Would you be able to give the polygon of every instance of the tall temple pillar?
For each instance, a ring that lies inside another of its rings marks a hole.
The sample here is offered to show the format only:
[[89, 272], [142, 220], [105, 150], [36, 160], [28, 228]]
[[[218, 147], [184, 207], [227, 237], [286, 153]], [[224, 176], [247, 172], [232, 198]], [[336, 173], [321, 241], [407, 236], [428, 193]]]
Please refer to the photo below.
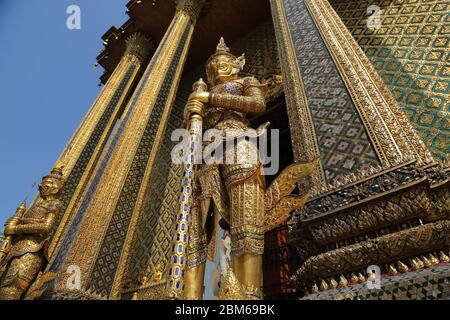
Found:
[[77, 223], [73, 225], [70, 232], [62, 241], [62, 246], [49, 269], [58, 273], [53, 290], [54, 295], [65, 291], [68, 267], [74, 265], [81, 269], [81, 292], [89, 291], [115, 299], [120, 297], [123, 272], [126, 266], [130, 248], [136, 236], [134, 232], [143, 204], [156, 158], [167, 123], [191, 41], [196, 22], [205, 0], [178, 0], [176, 13], [129, 103], [118, 127], [114, 132], [102, 157], [101, 162], [76, 213]]
[[64, 164], [63, 173], [66, 181], [61, 194], [61, 199], [63, 206], [63, 212], [55, 230], [48, 255], [52, 255], [59, 240], [67, 229], [67, 225], [73, 216], [75, 206], [79, 201], [82, 194], [93, 173], [96, 164], [112, 130], [121, 114], [129, 96], [140, 73], [140, 69], [150, 53], [153, 45], [150, 39], [142, 34], [136, 32], [126, 40], [127, 49], [118, 65], [84, 119], [59, 158], [57, 162]]

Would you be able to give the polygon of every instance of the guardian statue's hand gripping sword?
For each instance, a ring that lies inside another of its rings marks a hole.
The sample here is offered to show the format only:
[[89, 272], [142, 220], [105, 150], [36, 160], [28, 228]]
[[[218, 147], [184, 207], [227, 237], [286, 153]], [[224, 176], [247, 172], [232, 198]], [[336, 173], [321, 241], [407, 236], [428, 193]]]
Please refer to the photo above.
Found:
[[[3, 242], [0, 247], [0, 279], [4, 269], [6, 268], [6, 264], [3, 262], [7, 260], [6, 259], [11, 249], [12, 236], [6, 236]], [[5, 225], [14, 226], [16, 226], [20, 221], [26, 211], [26, 209], [25, 200], [17, 209], [13, 217], [9, 219]]]
[[[189, 238], [189, 225], [191, 217], [193, 198], [193, 190], [195, 169], [195, 165], [199, 163], [198, 156], [202, 149], [202, 125], [204, 113], [204, 107], [203, 103], [196, 100], [190, 100], [186, 106], [185, 113], [185, 123], [186, 127], [189, 131], [189, 142], [188, 147], [184, 149], [187, 154], [183, 154], [183, 172], [178, 203], [179, 207], [177, 212], [175, 229], [172, 240], [173, 246], [173, 251], [169, 262], [170, 266], [169, 270], [168, 295], [170, 299], [183, 299], [187, 261], [187, 250]], [[204, 92], [208, 90], [206, 83], [201, 79], [193, 85], [193, 92]]]

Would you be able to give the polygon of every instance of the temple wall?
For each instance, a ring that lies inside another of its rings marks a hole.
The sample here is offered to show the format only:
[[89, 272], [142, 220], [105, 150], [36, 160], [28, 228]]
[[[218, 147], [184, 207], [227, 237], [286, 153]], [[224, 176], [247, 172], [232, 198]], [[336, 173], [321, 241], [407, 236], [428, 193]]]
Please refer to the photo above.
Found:
[[[410, 123], [405, 108], [383, 71], [376, 63], [355, 30], [366, 36], [369, 32], [367, 21], [358, 20], [358, 15], [364, 16], [371, 2], [332, 0], [333, 8], [327, 0], [271, 0], [272, 10], [279, 47], [294, 141], [294, 148], [300, 151], [296, 159], [313, 159], [320, 155], [323, 175], [314, 175], [309, 188], [311, 196], [305, 207], [295, 211], [290, 221], [290, 242], [297, 248], [302, 265], [291, 278], [297, 288], [305, 294], [309, 292], [325, 291], [316, 298], [327, 298], [327, 289], [336, 287], [336, 281], [342, 281], [342, 287], [347, 287], [346, 280], [353, 278], [352, 271], [364, 274], [368, 265], [379, 264], [382, 274], [398, 273], [392, 265], [408, 257], [409, 270], [413, 270], [419, 253], [448, 249], [448, 239], [446, 231], [437, 236], [438, 230], [448, 211], [438, 209], [446, 205], [432, 195], [448, 182], [447, 169], [436, 162]], [[419, 29], [424, 32], [435, 32], [432, 37], [434, 44], [428, 56], [435, 57], [432, 52], [441, 52], [442, 57], [448, 49], [437, 48], [443, 44], [445, 26], [427, 24], [426, 19], [439, 19], [443, 6], [434, 1], [421, 1], [396, 1], [397, 11], [408, 12], [414, 7], [420, 12], [427, 11], [428, 15]], [[359, 131], [370, 145], [362, 155], [355, 155], [354, 149], [345, 149], [346, 145], [342, 144], [354, 119], [359, 120]], [[337, 154], [341, 151], [343, 157], [354, 157], [363, 162], [372, 152], [379, 162], [361, 166], [356, 165], [352, 170], [337, 172], [349, 160], [332, 155], [329, 161], [325, 151], [327, 147]], [[403, 41], [413, 29], [406, 26], [389, 30], [389, 41]], [[417, 70], [429, 64], [424, 52], [413, 46], [405, 57], [409, 59], [423, 60]], [[324, 123], [333, 128], [343, 125], [342, 131], [330, 130], [336, 140], [324, 141], [328, 132], [321, 132]], [[408, 247], [399, 243], [402, 238], [407, 243], [417, 244], [426, 237], [430, 240], [421, 247]], [[414, 20], [415, 15], [402, 14], [396, 18]], [[350, 19], [358, 28], [348, 30], [349, 23], [340, 19]], [[395, 67], [390, 64], [391, 74], [402, 70], [402, 65]], [[394, 1], [378, 1], [381, 7], [391, 5]], [[338, 141], [337, 153], [331, 148], [334, 141]], [[418, 84], [421, 78], [419, 73], [412, 76]], [[416, 90], [412, 87], [404, 91], [409, 95]], [[350, 113], [349, 122], [343, 118], [344, 113]], [[439, 83], [447, 82], [442, 78], [433, 78]], [[417, 43], [421, 43], [425, 37], [416, 37]], [[388, 64], [389, 59], [383, 56], [382, 62]], [[338, 8], [348, 9], [344, 15]], [[384, 298], [389, 298], [390, 293], [386, 291]], [[435, 65], [445, 67], [443, 61]], [[321, 185], [319, 192], [314, 189]]]
[[[448, 13], [450, 9], [449, 1], [435, 0], [330, 0], [330, 2], [365, 53], [390, 89], [401, 108], [408, 116], [416, 131], [429, 148], [435, 158], [443, 160], [447, 157], [450, 150], [449, 112], [450, 108], [449, 94], [450, 84], [450, 21]], [[371, 5], [379, 6], [381, 17], [381, 25], [379, 29], [371, 29], [367, 27], [370, 15], [366, 9]]]
[[368, 171], [370, 167], [376, 167], [380, 165], [379, 161], [356, 108], [341, 76], [314, 22], [303, 1], [291, 0], [284, 0], [284, 4], [287, 19], [303, 83], [308, 104], [314, 125], [317, 143], [319, 148], [326, 181], [331, 182], [338, 177], [353, 172]]

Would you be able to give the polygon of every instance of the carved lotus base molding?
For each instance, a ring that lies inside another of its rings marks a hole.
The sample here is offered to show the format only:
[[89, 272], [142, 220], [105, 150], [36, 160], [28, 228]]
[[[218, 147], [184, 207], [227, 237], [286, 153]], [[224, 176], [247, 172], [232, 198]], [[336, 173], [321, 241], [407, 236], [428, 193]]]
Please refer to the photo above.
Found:
[[[417, 167], [415, 162], [407, 165], [371, 172], [369, 176], [363, 179], [357, 177], [352, 181], [336, 186], [325, 193], [315, 197], [301, 210], [295, 212], [289, 226], [290, 242], [296, 247], [302, 262], [312, 263], [315, 257], [323, 258], [330, 254], [334, 255], [338, 253], [347, 260], [354, 260], [353, 268], [362, 270], [369, 265], [352, 257], [368, 244], [377, 243], [383, 239], [396, 239], [396, 234], [407, 234], [411, 229], [421, 225], [442, 220], [450, 220], [449, 163], [434, 164], [423, 167]], [[373, 264], [381, 264], [385, 262], [373, 259]], [[433, 251], [430, 246], [428, 252]], [[305, 265], [299, 272], [308, 266]]]
[[369, 286], [365, 283], [358, 282], [358, 280], [349, 282], [348, 286], [341, 286], [341, 281], [337, 288], [322, 281], [319, 286], [315, 285], [311, 290], [310, 294], [300, 299], [303, 300], [450, 300], [450, 294], [447, 287], [450, 280], [450, 264], [446, 263], [433, 263], [428, 260], [428, 264], [432, 264], [432, 267], [425, 266], [419, 269], [414, 269], [394, 275], [383, 276], [381, 280], [379, 289]]
[[58, 290], [56, 291], [52, 294], [52, 300], [108, 300], [108, 298], [98, 294], [93, 291], [77, 290], [66, 289], [62, 290]]
[[168, 300], [169, 296], [167, 288], [167, 283], [166, 279], [161, 281], [150, 285], [151, 286], [142, 287], [138, 289], [130, 290], [130, 292], [133, 292], [132, 299], [133, 300]]
[[[436, 222], [427, 224], [395, 233], [372, 239], [317, 255], [308, 259], [296, 273], [292, 279], [299, 288], [308, 289], [316, 283], [321, 283], [321, 280], [327, 278], [335, 278], [340, 279], [340, 275], [348, 274], [361, 271], [365, 268], [371, 265], [381, 265], [395, 262], [399, 262], [403, 259], [414, 257], [436, 251], [448, 252], [448, 248], [450, 248], [450, 220], [443, 220]], [[413, 268], [417, 268], [433, 259], [430, 255], [426, 260], [414, 258], [411, 262]], [[363, 281], [362, 277], [359, 281]]]
[[357, 207], [376, 200], [387, 195], [392, 194], [413, 186], [421, 184], [427, 186], [431, 189], [442, 187], [449, 183], [449, 164], [437, 163], [424, 167], [418, 167], [416, 163], [412, 163], [392, 168], [384, 168], [374, 169], [368, 173], [360, 176], [348, 176], [344, 182], [336, 182], [335, 186], [330, 186], [325, 193], [320, 194], [315, 197], [302, 209], [295, 213], [296, 218], [306, 223], [310, 223], [314, 221], [323, 219], [331, 215], [336, 215], [344, 210], [353, 209]]

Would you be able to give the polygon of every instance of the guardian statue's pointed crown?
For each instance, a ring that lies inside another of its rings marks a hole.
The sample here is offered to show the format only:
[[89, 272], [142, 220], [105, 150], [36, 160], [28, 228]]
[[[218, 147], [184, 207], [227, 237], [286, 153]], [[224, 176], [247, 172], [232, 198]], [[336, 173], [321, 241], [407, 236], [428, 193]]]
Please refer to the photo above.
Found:
[[245, 55], [243, 54], [239, 57], [237, 57], [230, 52], [230, 48], [227, 46], [223, 37], [221, 37], [219, 43], [216, 48], [216, 52], [212, 55], [208, 59], [206, 67], [207, 77], [210, 84], [214, 84], [217, 72], [219, 68], [223, 68], [220, 66], [220, 62], [225, 61], [229, 63], [234, 68], [233, 72], [237, 73], [243, 69], [245, 65]]

